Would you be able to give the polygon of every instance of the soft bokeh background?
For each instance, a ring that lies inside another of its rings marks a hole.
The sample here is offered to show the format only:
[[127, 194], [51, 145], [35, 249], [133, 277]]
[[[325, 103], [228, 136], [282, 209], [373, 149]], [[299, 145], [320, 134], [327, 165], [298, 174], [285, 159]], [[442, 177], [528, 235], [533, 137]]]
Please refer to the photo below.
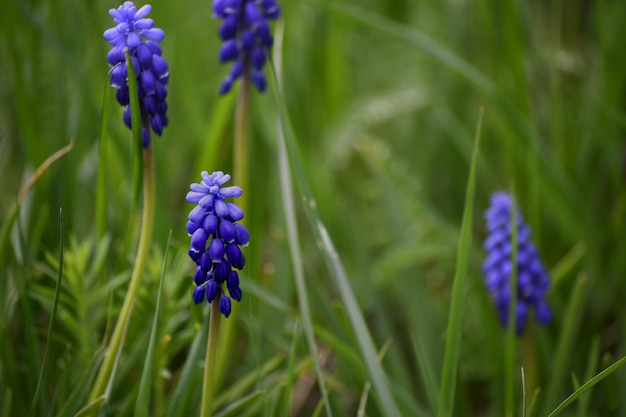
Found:
[[[481, 277], [483, 218], [492, 191], [514, 188], [543, 259], [554, 280], [548, 299], [554, 311], [554, 322], [545, 328], [528, 327], [519, 358], [540, 391], [534, 415], [547, 415], [574, 388], [626, 353], [624, 299], [626, 288], [626, 61], [624, 52], [626, 2], [614, 0], [540, 1], [282, 0], [284, 35], [282, 54], [284, 99], [321, 217], [335, 243], [377, 347], [389, 344], [382, 362], [403, 415], [434, 415], [453, 277], [474, 132], [481, 105], [484, 114], [477, 174], [473, 237], [455, 410], [455, 416], [502, 415], [503, 335]], [[113, 24], [107, 12], [116, 1], [4, 0], [0, 7], [0, 219], [5, 225], [21, 187], [47, 157], [74, 138], [76, 146], [45, 173], [23, 205], [8, 246], [0, 256], [0, 413], [26, 416], [34, 398], [54, 295], [59, 253], [59, 207], [63, 208], [65, 237], [64, 283], [41, 392], [38, 415], [73, 415], [79, 408], [62, 409], [91, 375], [102, 341], [123, 298], [135, 252], [121, 252], [128, 227], [132, 190], [131, 139], [107, 82], [107, 44], [101, 33]], [[198, 182], [200, 170], [231, 170], [235, 94], [220, 98], [216, 90], [228, 67], [217, 64], [219, 22], [212, 18], [211, 1], [152, 1], [152, 18], [166, 33], [162, 52], [170, 67], [169, 126], [155, 142], [157, 177], [157, 219], [150, 264], [136, 305], [106, 415], [133, 415], [168, 234], [172, 230], [171, 254], [166, 275], [151, 408], [153, 415], [195, 415], [200, 403], [201, 360], [189, 361], [191, 345], [201, 328], [204, 309], [191, 303], [193, 263], [186, 256], [188, 241], [184, 225], [190, 206], [183, 200], [190, 182]], [[233, 308], [234, 343], [225, 355], [216, 411], [251, 393], [255, 394], [236, 415], [298, 415], [312, 415], [320, 397], [302, 330], [287, 243], [277, 167], [276, 98], [254, 92], [250, 132], [249, 206], [246, 218], [252, 237], [244, 279], [244, 300]], [[340, 299], [306, 219], [300, 216], [301, 244], [319, 351], [334, 414], [355, 416], [367, 377]], [[585, 401], [569, 408], [564, 415], [626, 415], [626, 369], [609, 376]], [[102, 112], [107, 115], [106, 138], [108, 145], [107, 238], [97, 239], [95, 228], [95, 193]], [[176, 392], [186, 362], [192, 368], [192, 381], [184, 393]], [[375, 400], [368, 400], [367, 415], [384, 415]], [[575, 287], [584, 294], [572, 310], [568, 308]], [[563, 337], [567, 320], [575, 325]], [[103, 94], [110, 96], [103, 111]]]

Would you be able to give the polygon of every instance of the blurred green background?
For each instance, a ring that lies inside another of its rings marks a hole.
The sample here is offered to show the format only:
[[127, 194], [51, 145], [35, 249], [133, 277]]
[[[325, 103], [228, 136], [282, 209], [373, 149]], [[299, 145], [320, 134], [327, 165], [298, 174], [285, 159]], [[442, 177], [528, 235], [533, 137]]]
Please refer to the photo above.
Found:
[[[541, 1], [282, 0], [282, 76], [284, 99], [321, 217], [337, 247], [377, 347], [391, 342], [382, 362], [402, 415], [433, 415], [445, 341], [445, 333], [474, 132], [481, 106], [484, 112], [477, 176], [472, 250], [455, 408], [455, 416], [502, 415], [503, 333], [484, 287], [481, 272], [484, 211], [492, 191], [514, 188], [543, 260], [554, 280], [548, 299], [556, 315], [549, 327], [528, 329], [534, 385], [542, 388], [535, 411], [552, 409], [576, 386], [626, 353], [624, 301], [626, 284], [626, 56], [624, 52], [626, 2], [617, 0]], [[70, 395], [83, 385], [100, 353], [98, 348], [123, 297], [134, 254], [121, 252], [131, 214], [132, 182], [131, 138], [107, 81], [107, 43], [101, 34], [114, 24], [106, 11], [120, 4], [109, 1], [3, 0], [0, 7], [0, 219], [5, 225], [19, 192], [33, 172], [50, 155], [74, 138], [76, 146], [45, 173], [23, 204], [8, 247], [0, 255], [0, 411], [7, 415], [27, 415], [34, 397], [54, 294], [59, 247], [59, 207], [63, 207], [66, 242], [64, 284], [40, 398], [39, 415], [63, 415]], [[172, 229], [171, 261], [166, 274], [151, 410], [154, 415], [180, 415], [198, 412], [202, 369], [196, 361], [192, 387], [182, 397], [175, 392], [207, 306], [195, 307], [191, 301], [193, 263], [186, 256], [188, 241], [184, 226], [190, 206], [184, 199], [190, 182], [198, 182], [200, 170], [231, 172], [235, 93], [219, 98], [217, 88], [229, 69], [217, 62], [219, 22], [212, 18], [211, 1], [153, 2], [150, 16], [166, 33], [162, 52], [170, 67], [168, 126], [155, 143], [158, 211], [151, 260], [128, 333], [107, 415], [133, 415], [168, 233]], [[251, 234], [242, 303], [235, 305], [235, 343], [227, 354], [217, 408], [262, 389], [239, 415], [312, 415], [320, 399], [304, 337], [295, 324], [299, 315], [285, 230], [276, 153], [276, 98], [253, 92], [247, 221]], [[333, 411], [337, 415], [356, 415], [366, 376], [336, 289], [304, 216], [299, 217], [308, 292]], [[584, 402], [568, 409], [569, 415], [626, 415], [626, 369], [609, 376]], [[95, 230], [95, 195], [103, 99], [107, 93], [107, 237], [98, 240]], [[585, 291], [572, 319], [567, 307], [578, 275]], [[563, 342], [564, 322], [576, 323], [567, 341]], [[366, 415], [385, 415], [371, 400]], [[298, 369], [295, 376], [289, 374], [290, 351]], [[543, 395], [547, 385], [554, 384], [554, 399]], [[554, 371], [557, 351], [564, 366]]]

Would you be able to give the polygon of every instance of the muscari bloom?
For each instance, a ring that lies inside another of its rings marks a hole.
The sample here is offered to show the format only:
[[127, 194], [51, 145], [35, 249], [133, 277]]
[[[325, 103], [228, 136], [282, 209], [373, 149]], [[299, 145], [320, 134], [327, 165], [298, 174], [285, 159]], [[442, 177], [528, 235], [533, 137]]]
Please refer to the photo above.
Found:
[[[488, 235], [484, 243], [484, 248], [488, 255], [483, 264], [486, 285], [499, 314], [500, 321], [506, 327], [509, 321], [509, 313], [512, 246], [511, 242], [512, 222], [512, 198], [507, 192], [498, 192], [491, 195], [491, 205], [485, 214]], [[534, 310], [536, 320], [542, 324], [550, 323], [552, 316], [551, 311], [545, 300], [545, 295], [550, 285], [549, 277], [540, 259], [536, 248], [531, 239], [531, 231], [528, 225], [524, 222], [519, 208], [517, 208], [517, 239], [518, 243], [517, 262], [517, 294], [516, 331], [518, 335], [522, 332], [530, 310]]]
[[[189, 214], [186, 228], [191, 238], [189, 255], [197, 266], [194, 276], [196, 287], [193, 293], [193, 301], [198, 305], [205, 300], [210, 303], [214, 301], [219, 303], [220, 312], [227, 318], [231, 312], [231, 298], [240, 301], [242, 297], [237, 270], [241, 270], [245, 264], [245, 258], [240, 248], [248, 245], [249, 234], [246, 228], [238, 222], [244, 217], [243, 210], [234, 203], [224, 201], [228, 198], [235, 198], [241, 196], [243, 190], [237, 186], [221, 187], [232, 178], [220, 171], [209, 174], [203, 170], [201, 183], [192, 183], [185, 199], [191, 203], [198, 203]], [[222, 289], [225, 282], [230, 298]]]
[[129, 51], [137, 79], [140, 106], [143, 126], [142, 130], [143, 144], [146, 148], [150, 142], [149, 128], [158, 135], [162, 134], [163, 128], [168, 125], [166, 96], [167, 92], [166, 88], [169, 79], [168, 66], [166, 62], [162, 57], [162, 50], [159, 43], [164, 37], [164, 30], [154, 27], [154, 21], [146, 17], [153, 8], [149, 5], [144, 5], [138, 10], [131, 1], [126, 1], [116, 9], [110, 9], [109, 13], [115, 22], [116, 26], [104, 32], [104, 37], [113, 47], [108, 54], [107, 59], [112, 68], [110, 75], [110, 84], [117, 89], [116, 98], [121, 105], [126, 107], [123, 115], [123, 119], [126, 125], [131, 129], [131, 118], [129, 102], [130, 98], [129, 93], [127, 66], [124, 53], [125, 49]]
[[229, 73], [222, 82], [219, 91], [220, 95], [226, 94], [231, 88], [233, 84], [244, 72], [248, 73], [257, 89], [262, 92], [266, 89], [266, 78], [262, 70], [266, 60], [266, 54], [271, 48], [273, 41], [270, 31], [268, 20], [277, 20], [280, 14], [280, 8], [275, 0], [213, 0], [213, 7], [214, 17], [223, 20], [218, 32], [224, 42], [219, 52], [219, 59], [221, 63], [232, 61], [234, 62]]

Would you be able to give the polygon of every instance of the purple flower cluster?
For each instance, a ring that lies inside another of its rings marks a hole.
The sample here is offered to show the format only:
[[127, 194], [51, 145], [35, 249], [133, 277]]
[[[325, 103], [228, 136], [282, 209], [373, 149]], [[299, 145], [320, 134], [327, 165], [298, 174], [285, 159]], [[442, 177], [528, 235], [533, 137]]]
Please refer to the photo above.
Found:
[[159, 137], [169, 122], [166, 115], [167, 107], [167, 92], [166, 88], [169, 79], [168, 66], [166, 62], [162, 57], [162, 50], [158, 42], [162, 41], [165, 35], [163, 30], [154, 27], [154, 21], [146, 17], [153, 8], [149, 5], [145, 5], [138, 10], [131, 1], [126, 1], [116, 9], [110, 9], [109, 14], [114, 19], [116, 26], [104, 32], [104, 37], [113, 47], [108, 54], [107, 59], [112, 68], [110, 75], [111, 86], [117, 88], [116, 97], [121, 106], [126, 106], [123, 117], [125, 124], [131, 129], [130, 99], [128, 83], [128, 74], [124, 51], [128, 48], [136, 75], [143, 127], [142, 126], [143, 146], [147, 147], [150, 140], [148, 125]]
[[[243, 210], [234, 203], [225, 202], [225, 198], [235, 198], [241, 196], [242, 190], [237, 186], [221, 187], [232, 178], [220, 171], [209, 174], [203, 170], [201, 183], [192, 183], [186, 199], [189, 203], [198, 203], [189, 214], [186, 228], [191, 238], [190, 257], [197, 265], [194, 280], [196, 287], [193, 293], [193, 300], [197, 305], [206, 300], [210, 303], [217, 299], [221, 313], [227, 318], [231, 312], [231, 298], [240, 301], [242, 297], [237, 269], [241, 270], [245, 264], [245, 258], [240, 248], [248, 245], [249, 233], [243, 225], [238, 223], [244, 216]], [[225, 282], [230, 297], [225, 294], [222, 288]]]
[[249, 72], [252, 81], [259, 91], [263, 92], [266, 88], [266, 78], [262, 70], [266, 60], [266, 53], [270, 50], [273, 43], [268, 21], [278, 19], [281, 10], [275, 0], [213, 0], [213, 7], [214, 17], [218, 18], [223, 20], [218, 32], [224, 42], [219, 52], [220, 63], [234, 61], [230, 71], [221, 84], [219, 92], [222, 96], [230, 90], [233, 84], [244, 72]]
[[[509, 307], [511, 291], [510, 284], [512, 268], [511, 262], [512, 250], [512, 198], [507, 192], [498, 192], [491, 195], [491, 204], [485, 215], [487, 225], [488, 235], [484, 243], [484, 248], [488, 255], [483, 264], [483, 269], [488, 290], [498, 311], [501, 322], [506, 327], [509, 322]], [[528, 225], [524, 222], [519, 208], [517, 208], [516, 219], [518, 249], [517, 256], [517, 294], [516, 331], [518, 335], [522, 332], [530, 310], [534, 308], [536, 320], [542, 324], [550, 323], [552, 316], [551, 311], [545, 300], [545, 294], [550, 286], [549, 277], [540, 259], [535, 246], [531, 240], [531, 231]]]

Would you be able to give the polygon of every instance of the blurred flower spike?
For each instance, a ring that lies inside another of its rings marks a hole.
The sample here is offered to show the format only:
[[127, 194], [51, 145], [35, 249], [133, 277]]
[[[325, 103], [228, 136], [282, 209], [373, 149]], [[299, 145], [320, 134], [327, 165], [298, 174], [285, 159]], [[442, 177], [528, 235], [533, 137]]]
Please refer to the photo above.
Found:
[[280, 8], [275, 0], [213, 0], [213, 7], [214, 17], [223, 20], [218, 33], [224, 42], [219, 52], [219, 59], [221, 63], [232, 61], [234, 62], [229, 73], [222, 82], [219, 92], [221, 96], [230, 91], [233, 84], [244, 72], [250, 76], [253, 83], [261, 93], [266, 89], [267, 83], [263, 69], [266, 59], [266, 55], [272, 47], [273, 40], [267, 20], [277, 20], [280, 15]]
[[[242, 189], [237, 186], [221, 187], [232, 178], [220, 171], [209, 174], [205, 171], [201, 173], [202, 183], [192, 183], [186, 199], [189, 203], [198, 203], [189, 214], [186, 228], [191, 238], [189, 256], [197, 265], [194, 280], [196, 287], [193, 293], [193, 301], [198, 305], [205, 300], [210, 303], [214, 301], [219, 303], [220, 312], [227, 318], [231, 312], [231, 298], [240, 301], [242, 297], [237, 270], [241, 270], [245, 264], [245, 258], [240, 248], [248, 245], [249, 234], [246, 228], [238, 223], [244, 216], [242, 209], [234, 203], [224, 201], [228, 198], [235, 198], [242, 195]], [[225, 282], [230, 298], [222, 290]]]
[[167, 107], [167, 92], [166, 88], [169, 79], [168, 66], [166, 62], [162, 57], [162, 50], [158, 42], [162, 41], [165, 35], [163, 30], [154, 27], [154, 20], [145, 17], [151, 12], [152, 6], [144, 5], [138, 10], [131, 1], [126, 1], [116, 9], [110, 9], [109, 13], [114, 20], [116, 26], [104, 32], [104, 37], [113, 47], [108, 54], [107, 59], [112, 68], [110, 75], [110, 84], [117, 89], [116, 98], [121, 105], [126, 107], [124, 112], [123, 119], [126, 125], [131, 128], [130, 100], [127, 67], [124, 50], [128, 49], [136, 74], [143, 127], [142, 132], [144, 148], [148, 146], [150, 137], [148, 128], [160, 136], [163, 130], [169, 123], [166, 115]]
[[[491, 197], [491, 204], [485, 215], [488, 234], [483, 247], [487, 253], [487, 257], [483, 264], [483, 269], [487, 288], [498, 311], [501, 323], [506, 327], [509, 322], [509, 313], [512, 246], [511, 242], [512, 222], [512, 198], [507, 192], [496, 192]], [[545, 300], [545, 295], [550, 285], [549, 277], [540, 259], [535, 246], [531, 240], [531, 231], [528, 225], [524, 222], [521, 212], [518, 207], [516, 216], [518, 249], [517, 254], [517, 292], [516, 331], [518, 335], [522, 333], [530, 310], [534, 309], [536, 320], [542, 324], [550, 323], [552, 316], [551, 311]]]

